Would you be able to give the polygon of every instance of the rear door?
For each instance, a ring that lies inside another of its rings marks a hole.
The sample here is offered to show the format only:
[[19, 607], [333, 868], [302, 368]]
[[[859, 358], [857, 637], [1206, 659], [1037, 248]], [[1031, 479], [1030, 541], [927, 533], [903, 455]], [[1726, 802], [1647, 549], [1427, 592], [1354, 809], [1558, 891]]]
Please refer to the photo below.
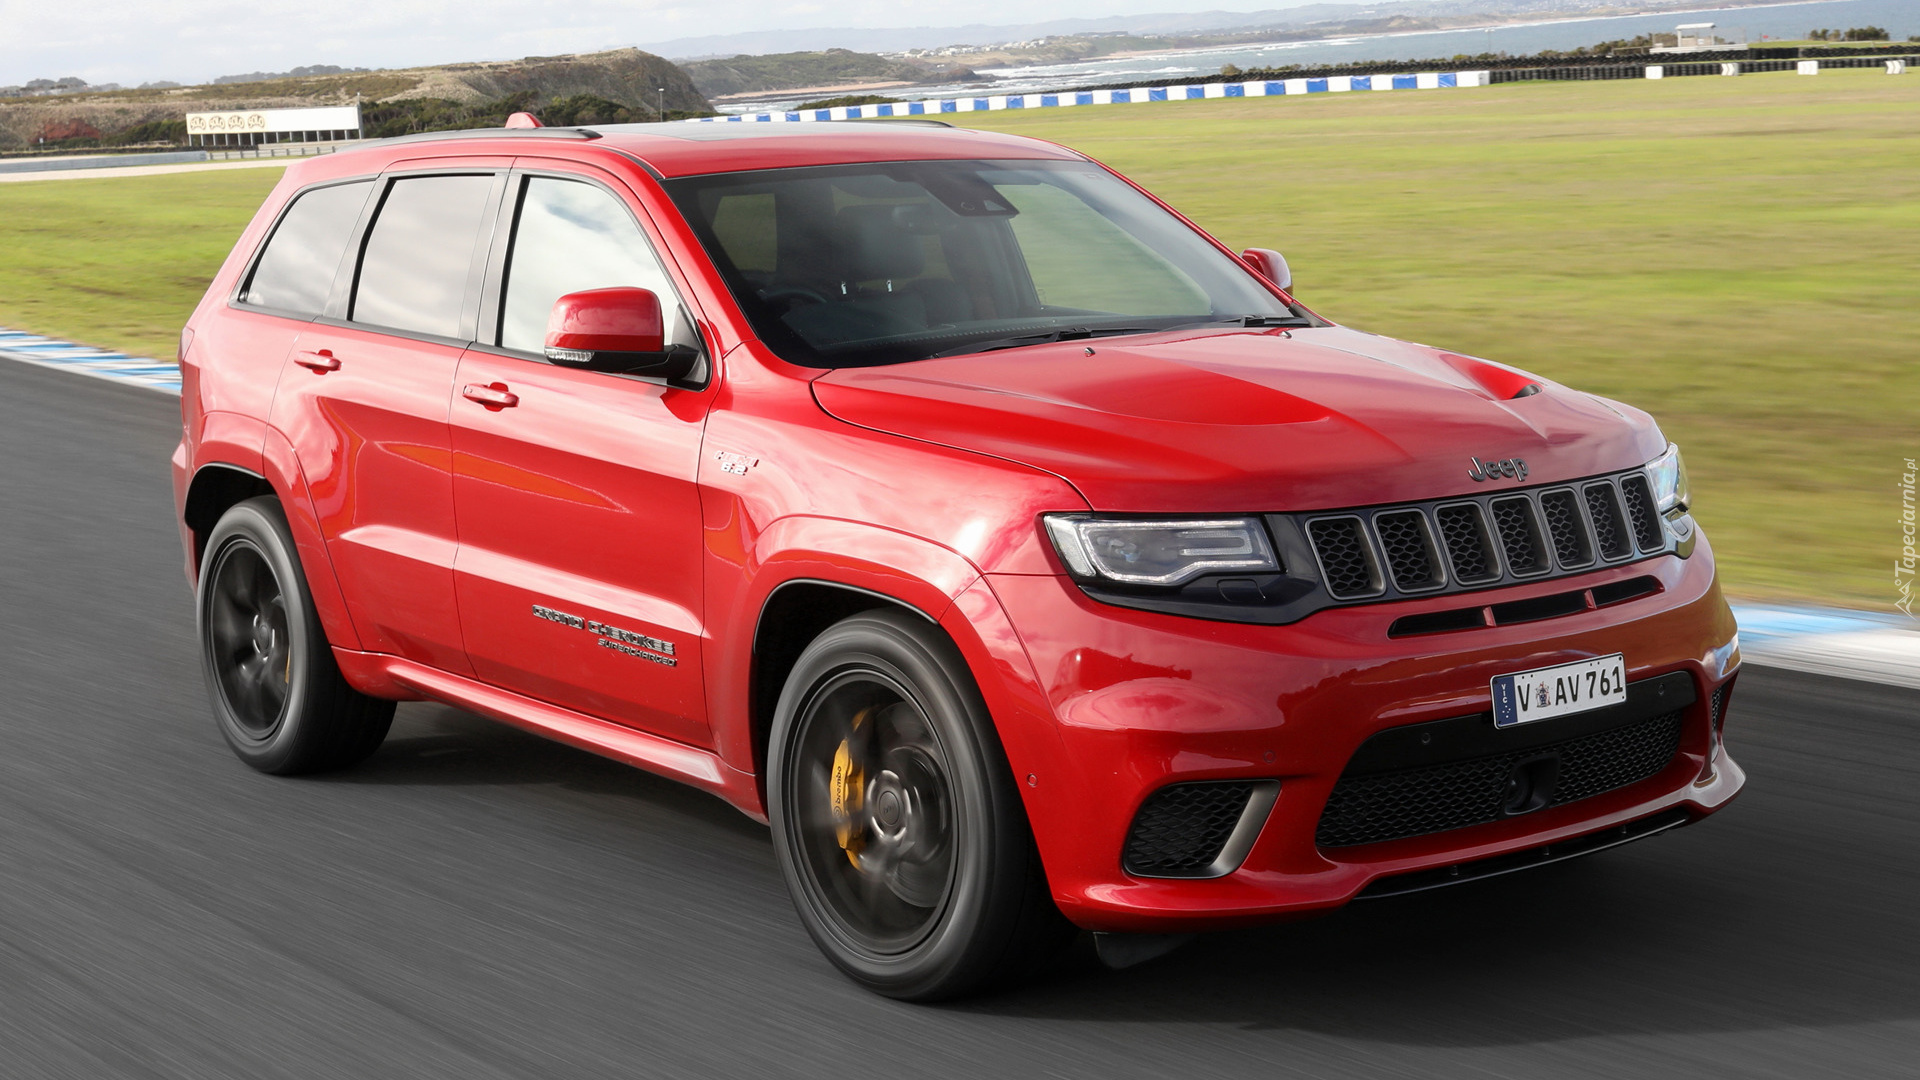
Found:
[[[237, 288], [223, 317], [204, 320], [196, 338], [200, 362], [219, 369], [219, 377], [200, 382], [201, 405], [207, 414], [232, 413], [249, 418], [265, 417], [292, 345], [311, 320], [324, 314], [346, 252], [376, 182], [366, 178], [310, 187], [291, 199]], [[259, 450], [257, 441], [248, 449]]]
[[700, 515], [696, 478], [703, 424], [714, 391], [673, 388], [640, 379], [554, 366], [544, 359], [544, 332], [552, 302], [565, 293], [609, 286], [642, 286], [658, 294], [672, 341], [705, 348], [631, 193], [615, 178], [583, 166], [554, 165], [515, 173], [502, 204], [500, 232], [512, 231], [510, 245], [496, 245], [480, 339], [460, 363], [451, 416], [454, 494], [460, 540], [455, 579], [467, 648], [480, 679], [545, 701], [691, 744], [709, 744], [701, 676], [702, 598]]
[[455, 604], [452, 570], [456, 543], [447, 416], [459, 356], [473, 336], [481, 274], [505, 174], [504, 168], [469, 167], [455, 170], [387, 175], [358, 238], [352, 270], [330, 303], [329, 313], [299, 334], [274, 403], [274, 424], [294, 442], [350, 612], [365, 646], [459, 673], [470, 673]]

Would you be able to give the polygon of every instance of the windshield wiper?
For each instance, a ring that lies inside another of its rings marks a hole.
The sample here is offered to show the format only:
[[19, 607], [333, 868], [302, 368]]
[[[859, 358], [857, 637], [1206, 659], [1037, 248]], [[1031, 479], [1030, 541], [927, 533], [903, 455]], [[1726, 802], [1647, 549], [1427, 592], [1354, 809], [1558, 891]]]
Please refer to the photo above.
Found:
[[1310, 327], [1314, 325], [1311, 320], [1299, 316], [1248, 315], [1225, 318], [1218, 322], [1235, 323], [1247, 327], [1280, 327], [1295, 328]]
[[1150, 327], [1102, 327], [1092, 328], [1083, 326], [987, 340], [956, 347], [932, 354], [927, 358], [940, 358], [1064, 341], [1079, 340], [1102, 336], [1160, 332], [1169, 328], [1164, 326]]

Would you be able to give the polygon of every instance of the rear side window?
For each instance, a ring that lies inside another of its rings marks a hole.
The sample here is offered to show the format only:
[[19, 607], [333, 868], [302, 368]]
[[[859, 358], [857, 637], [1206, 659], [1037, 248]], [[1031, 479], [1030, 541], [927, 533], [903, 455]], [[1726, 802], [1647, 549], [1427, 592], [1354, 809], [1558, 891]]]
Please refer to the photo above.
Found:
[[370, 180], [309, 190], [298, 196], [276, 227], [240, 298], [245, 303], [308, 315], [322, 313], [351, 233], [372, 187]]
[[493, 183], [491, 175], [407, 177], [393, 182], [373, 224], [363, 252], [350, 318], [354, 321], [382, 327], [443, 337], [460, 337], [462, 311], [475, 249]]
[[677, 304], [667, 276], [633, 218], [621, 201], [603, 188], [581, 182], [537, 177], [527, 179], [518, 213], [515, 236], [508, 265], [499, 344], [504, 348], [541, 353], [551, 307], [559, 297], [576, 291], [621, 286], [647, 288], [659, 296], [663, 312], [671, 316]]

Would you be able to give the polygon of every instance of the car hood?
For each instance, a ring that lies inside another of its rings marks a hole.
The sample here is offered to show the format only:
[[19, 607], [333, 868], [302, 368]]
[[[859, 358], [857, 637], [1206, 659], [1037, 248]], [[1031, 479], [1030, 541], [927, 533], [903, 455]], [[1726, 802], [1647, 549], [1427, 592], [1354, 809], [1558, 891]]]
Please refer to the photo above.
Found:
[[[1657, 456], [1666, 443], [1645, 413], [1490, 362], [1337, 327], [1309, 329], [1173, 332], [1047, 344], [881, 367], [838, 369], [814, 380], [814, 396], [829, 414], [848, 423], [1002, 458], [1052, 472], [1077, 487], [1093, 509], [1126, 512], [1237, 512], [1309, 510], [1436, 498], [1522, 484], [1517, 478], [1470, 479], [1471, 460], [1524, 459], [1527, 486], [1629, 468]], [[1527, 396], [1511, 396], [1532, 382], [1544, 388]]]

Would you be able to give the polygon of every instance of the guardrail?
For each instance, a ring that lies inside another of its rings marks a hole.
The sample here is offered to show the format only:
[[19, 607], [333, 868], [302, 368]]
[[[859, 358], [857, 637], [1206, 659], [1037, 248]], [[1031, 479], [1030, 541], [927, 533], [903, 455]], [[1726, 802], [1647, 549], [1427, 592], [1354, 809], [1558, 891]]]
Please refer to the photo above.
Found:
[[126, 166], [202, 162], [209, 159], [203, 150], [143, 153], [107, 154], [62, 157], [46, 156], [0, 159], [0, 173], [49, 172], [81, 169], [114, 168]]
[[1264, 97], [1338, 92], [1437, 89], [1489, 85], [1489, 71], [1472, 71], [1330, 76], [1323, 78], [1262, 79], [1165, 86], [1119, 87], [1088, 90], [981, 96], [694, 118], [685, 123], [746, 122], [803, 122], [892, 117], [932, 116], [975, 112], [1206, 99]]
[[344, 143], [326, 143], [322, 144], [268, 144], [254, 147], [206, 151], [209, 160], [220, 161], [305, 157], [337, 152]]
[[1494, 69], [1489, 72], [1491, 83], [1497, 84], [1526, 81], [1574, 81], [1630, 79], [1656, 79], [1698, 76], [1732, 76], [1768, 72], [1797, 72], [1811, 75], [1828, 68], [1884, 68], [1888, 74], [1903, 74], [1909, 66], [1920, 64], [1920, 52], [1894, 57], [1885, 55], [1825, 57], [1814, 59], [1793, 59], [1789, 58], [1689, 61], [1654, 64], [1641, 63], [1564, 65], [1527, 68]]

